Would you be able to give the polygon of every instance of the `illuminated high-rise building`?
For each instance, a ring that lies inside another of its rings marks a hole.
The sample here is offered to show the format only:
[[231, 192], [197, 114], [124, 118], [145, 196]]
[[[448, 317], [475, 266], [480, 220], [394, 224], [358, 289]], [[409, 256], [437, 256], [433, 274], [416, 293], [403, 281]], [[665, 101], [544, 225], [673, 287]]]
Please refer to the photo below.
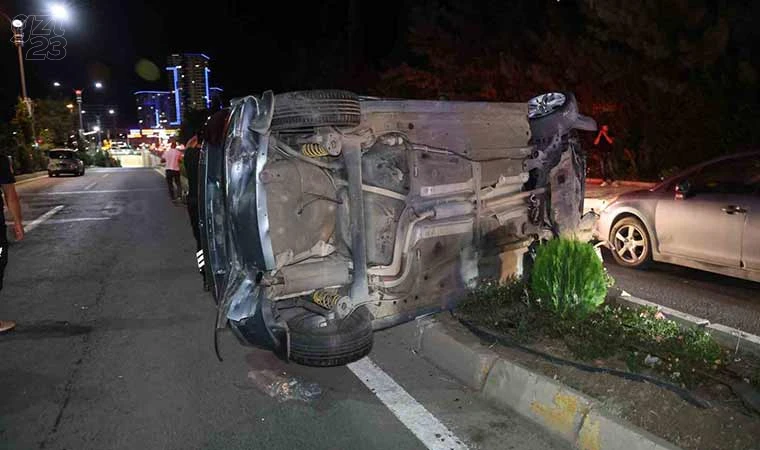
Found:
[[167, 64], [170, 91], [173, 97], [175, 115], [171, 125], [177, 125], [181, 123], [183, 118], [189, 111], [207, 109], [210, 105], [210, 91], [209, 78], [210, 72], [209, 63], [210, 59], [207, 55], [200, 53], [184, 53], [182, 54], [173, 54], [168, 57]]
[[167, 128], [171, 122], [176, 122], [176, 113], [174, 107], [174, 97], [172, 93], [168, 91], [138, 91], [134, 93], [136, 102], [138, 123], [140, 128]]

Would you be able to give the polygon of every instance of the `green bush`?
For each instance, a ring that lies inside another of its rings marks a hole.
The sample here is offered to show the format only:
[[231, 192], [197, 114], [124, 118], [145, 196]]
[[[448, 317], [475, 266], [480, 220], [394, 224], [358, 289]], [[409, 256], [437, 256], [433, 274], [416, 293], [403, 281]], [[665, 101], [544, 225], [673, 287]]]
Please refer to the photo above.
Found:
[[121, 167], [121, 163], [117, 158], [111, 157], [110, 153], [107, 151], [98, 150], [94, 155], [92, 159], [92, 164], [99, 167]]
[[583, 319], [594, 311], [603, 303], [607, 293], [608, 281], [604, 268], [592, 245], [575, 240], [559, 238], [539, 246], [531, 275], [531, 286], [534, 300], [541, 308], [549, 311], [562, 319]]

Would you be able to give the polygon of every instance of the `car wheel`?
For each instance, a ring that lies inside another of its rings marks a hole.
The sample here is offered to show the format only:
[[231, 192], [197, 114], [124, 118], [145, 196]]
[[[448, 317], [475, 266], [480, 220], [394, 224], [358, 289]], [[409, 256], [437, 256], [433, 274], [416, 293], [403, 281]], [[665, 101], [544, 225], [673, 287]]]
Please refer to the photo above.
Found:
[[316, 90], [312, 91], [298, 91], [275, 95], [274, 109], [271, 127], [272, 131], [299, 131], [319, 127], [333, 126], [340, 128], [351, 128], [359, 125], [361, 120], [361, 111], [358, 96], [350, 92], [338, 90]]
[[53, 175], [54, 174], [50, 171], [48, 171], [48, 177], [52, 177]]
[[645, 226], [639, 219], [632, 217], [626, 217], [616, 222], [611, 231], [609, 239], [612, 254], [615, 261], [621, 266], [633, 268], [645, 268], [651, 261], [651, 241]]
[[322, 316], [310, 312], [306, 312], [288, 321], [290, 348], [289, 356], [291, 360], [303, 365], [327, 367], [344, 365], [362, 358], [371, 352], [373, 341], [373, 334], [370, 317], [367, 309], [362, 306], [345, 318], [326, 321]]
[[557, 133], [564, 134], [573, 129], [596, 131], [596, 123], [593, 119], [580, 115], [575, 97], [571, 92], [550, 92], [532, 98], [528, 102], [528, 115], [532, 137], [539, 140], [553, 138]]

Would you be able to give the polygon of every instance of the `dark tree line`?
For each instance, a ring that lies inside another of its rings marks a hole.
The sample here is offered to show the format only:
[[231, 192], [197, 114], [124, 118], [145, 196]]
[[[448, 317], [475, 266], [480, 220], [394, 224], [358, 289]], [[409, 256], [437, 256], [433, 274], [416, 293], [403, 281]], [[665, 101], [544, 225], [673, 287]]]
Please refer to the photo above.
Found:
[[758, 32], [755, 23], [760, 14], [757, 2], [738, 3], [677, 0], [649, 0], [631, 3], [624, 0], [542, 1], [482, 1], [475, 4], [451, 0], [433, 0], [418, 3], [409, 9], [409, 26], [404, 38], [405, 55], [388, 62], [373, 90], [376, 94], [417, 98], [523, 101], [538, 92], [561, 89], [575, 92], [584, 108], [600, 122], [608, 123], [618, 138], [617, 164], [625, 177], [656, 178], [671, 170], [721, 154], [754, 146], [760, 139], [760, 112], [758, 108]]

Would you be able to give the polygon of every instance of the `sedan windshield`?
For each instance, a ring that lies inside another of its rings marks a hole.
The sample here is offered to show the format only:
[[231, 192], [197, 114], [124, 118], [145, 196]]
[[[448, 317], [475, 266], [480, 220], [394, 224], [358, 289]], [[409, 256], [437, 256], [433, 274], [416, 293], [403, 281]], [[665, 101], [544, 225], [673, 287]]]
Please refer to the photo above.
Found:
[[75, 155], [74, 156], [74, 152], [68, 151], [51, 151], [49, 154], [50, 159], [74, 159]]

